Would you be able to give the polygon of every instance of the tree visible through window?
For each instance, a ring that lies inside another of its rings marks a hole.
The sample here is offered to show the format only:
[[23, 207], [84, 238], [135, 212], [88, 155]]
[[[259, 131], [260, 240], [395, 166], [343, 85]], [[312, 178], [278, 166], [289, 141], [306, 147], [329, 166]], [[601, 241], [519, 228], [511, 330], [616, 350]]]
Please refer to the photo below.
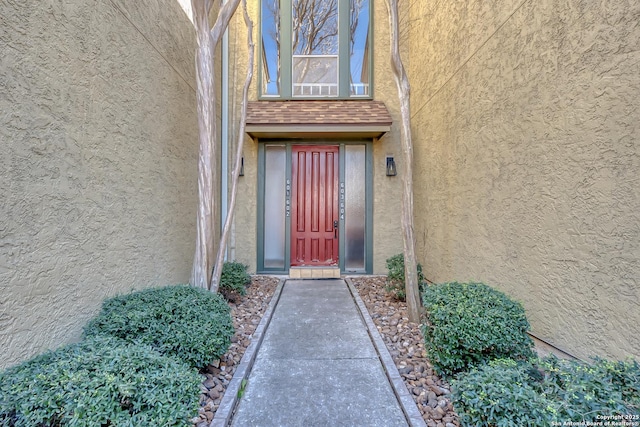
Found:
[[350, 49], [349, 53], [350, 57], [350, 96], [370, 96], [370, 80], [369, 76], [370, 66], [369, 36], [370, 26], [370, 21], [369, 0], [350, 0]]
[[336, 0], [262, 0], [262, 96], [293, 97], [333, 97], [370, 96], [369, 77], [370, 68], [369, 39], [370, 16], [369, 0], [351, 0], [347, 2], [340, 2]]
[[280, 51], [280, 0], [263, 0], [261, 14], [262, 42], [262, 75], [263, 79], [262, 88], [263, 95], [280, 95]]
[[293, 96], [338, 96], [338, 55], [339, 51], [338, 32], [338, 12], [336, 0], [293, 0], [292, 27], [292, 46], [293, 55], [292, 66]]

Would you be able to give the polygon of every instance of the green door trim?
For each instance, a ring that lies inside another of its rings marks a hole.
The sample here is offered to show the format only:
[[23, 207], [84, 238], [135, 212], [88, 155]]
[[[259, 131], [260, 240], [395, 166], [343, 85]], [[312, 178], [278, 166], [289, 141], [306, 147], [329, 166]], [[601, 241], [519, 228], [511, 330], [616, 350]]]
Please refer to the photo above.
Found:
[[[257, 274], [288, 274], [291, 250], [290, 245], [290, 234], [291, 218], [289, 209], [291, 205], [291, 163], [292, 144], [305, 144], [338, 145], [340, 148], [339, 152], [340, 212], [339, 237], [339, 265], [341, 273], [364, 274], [372, 274], [373, 268], [373, 140], [360, 140], [347, 142], [331, 140], [263, 140], [258, 140], [257, 209]], [[345, 251], [345, 228], [344, 224], [342, 198], [345, 180], [345, 149], [346, 145], [365, 145], [365, 202], [366, 206], [365, 223], [365, 271], [345, 271], [344, 257]], [[287, 204], [285, 222], [285, 260], [284, 269], [264, 268], [264, 261], [265, 197], [266, 145], [272, 145], [286, 146], [286, 177], [285, 199]]]

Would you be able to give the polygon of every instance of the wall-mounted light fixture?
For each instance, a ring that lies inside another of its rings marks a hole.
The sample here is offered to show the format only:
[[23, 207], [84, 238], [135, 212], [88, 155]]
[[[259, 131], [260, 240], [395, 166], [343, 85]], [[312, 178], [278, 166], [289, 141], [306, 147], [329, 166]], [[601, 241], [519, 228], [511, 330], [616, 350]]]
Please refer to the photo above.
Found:
[[386, 159], [386, 176], [396, 176], [397, 174], [396, 165], [393, 156], [387, 156]]
[[239, 176], [244, 176], [244, 157], [242, 157], [241, 160], [241, 167], [239, 172]]

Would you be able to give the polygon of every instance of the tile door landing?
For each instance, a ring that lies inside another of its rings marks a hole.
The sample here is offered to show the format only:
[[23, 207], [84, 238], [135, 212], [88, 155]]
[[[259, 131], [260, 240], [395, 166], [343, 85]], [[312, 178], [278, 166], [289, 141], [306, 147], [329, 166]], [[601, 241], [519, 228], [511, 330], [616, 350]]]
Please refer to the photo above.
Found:
[[336, 278], [340, 278], [340, 269], [337, 267], [291, 267], [289, 271], [289, 277], [293, 279], [319, 279]]

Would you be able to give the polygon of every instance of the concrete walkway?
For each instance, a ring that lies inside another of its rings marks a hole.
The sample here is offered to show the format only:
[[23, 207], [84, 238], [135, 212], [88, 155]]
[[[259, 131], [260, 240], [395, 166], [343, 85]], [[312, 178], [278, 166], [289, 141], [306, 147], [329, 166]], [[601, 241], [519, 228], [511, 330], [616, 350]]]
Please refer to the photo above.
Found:
[[[246, 387], [231, 419], [231, 425], [240, 427], [255, 426], [386, 426], [408, 426], [407, 419], [416, 419], [415, 406], [406, 410], [407, 396], [400, 396], [400, 404], [397, 396], [398, 376], [394, 364], [391, 377], [386, 374], [389, 369], [381, 360], [389, 360], [388, 354], [381, 358], [368, 332], [372, 325], [367, 313], [364, 320], [348, 286], [343, 279], [325, 280], [287, 280], [268, 324], [246, 383]], [[396, 378], [393, 382], [396, 390], [390, 385], [389, 378]]]

